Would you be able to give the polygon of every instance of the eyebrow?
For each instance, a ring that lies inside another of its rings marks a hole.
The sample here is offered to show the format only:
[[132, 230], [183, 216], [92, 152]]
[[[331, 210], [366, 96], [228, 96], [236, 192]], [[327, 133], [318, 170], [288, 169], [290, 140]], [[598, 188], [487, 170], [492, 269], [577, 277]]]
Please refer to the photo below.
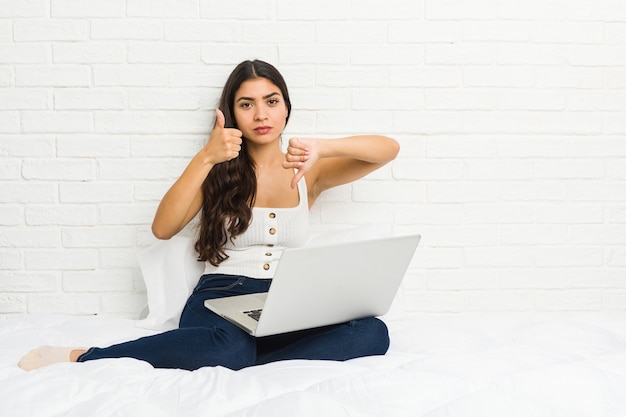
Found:
[[[267, 99], [272, 97], [276, 95], [280, 95], [280, 93], [278, 92], [273, 92], [271, 93], [266, 95], [261, 98], [266, 99]], [[241, 97], [235, 102], [243, 101], [241, 100], [250, 101], [255, 101], [255, 99], [251, 97]]]

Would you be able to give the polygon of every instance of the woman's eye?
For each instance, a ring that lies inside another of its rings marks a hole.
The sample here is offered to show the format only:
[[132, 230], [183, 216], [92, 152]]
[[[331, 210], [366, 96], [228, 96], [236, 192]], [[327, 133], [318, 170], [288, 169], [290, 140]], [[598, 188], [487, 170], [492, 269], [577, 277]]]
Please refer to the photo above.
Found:
[[268, 99], [268, 104], [271, 105], [275, 105], [279, 103], [279, 100], [277, 99], [270, 99], [269, 101]]
[[249, 108], [251, 107], [251, 103], [242, 103], [241, 102], [240, 107], [246, 109], [244, 108]]

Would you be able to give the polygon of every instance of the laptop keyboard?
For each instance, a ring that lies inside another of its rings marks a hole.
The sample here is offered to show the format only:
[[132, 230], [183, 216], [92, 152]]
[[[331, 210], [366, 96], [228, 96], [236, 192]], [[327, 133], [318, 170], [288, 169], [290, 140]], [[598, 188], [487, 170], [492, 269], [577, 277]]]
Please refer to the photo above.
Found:
[[259, 321], [260, 316], [262, 311], [262, 309], [257, 309], [253, 310], [245, 311], [243, 313], [247, 315], [253, 319], [257, 321]]

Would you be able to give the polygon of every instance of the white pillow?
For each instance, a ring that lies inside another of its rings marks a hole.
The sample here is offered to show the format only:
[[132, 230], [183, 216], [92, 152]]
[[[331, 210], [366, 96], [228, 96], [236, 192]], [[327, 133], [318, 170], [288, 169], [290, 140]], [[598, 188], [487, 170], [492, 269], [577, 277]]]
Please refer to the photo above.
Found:
[[148, 313], [147, 317], [137, 322], [138, 327], [162, 331], [177, 328], [182, 310], [204, 270], [204, 263], [197, 261], [198, 255], [194, 248], [194, 239], [181, 236], [176, 236], [168, 240], [160, 240], [138, 253], [138, 259], [146, 287], [148, 306]]
[[[148, 313], [146, 318], [136, 321], [138, 327], [154, 330], [165, 331], [177, 328], [183, 308], [204, 270], [204, 263], [197, 261], [198, 255], [194, 248], [195, 240], [189, 237], [177, 236], [170, 239], [158, 241], [138, 253], [138, 259], [146, 287], [148, 306]], [[306, 246], [315, 246], [358, 241], [390, 236], [390, 225], [367, 225], [347, 229], [310, 232]]]

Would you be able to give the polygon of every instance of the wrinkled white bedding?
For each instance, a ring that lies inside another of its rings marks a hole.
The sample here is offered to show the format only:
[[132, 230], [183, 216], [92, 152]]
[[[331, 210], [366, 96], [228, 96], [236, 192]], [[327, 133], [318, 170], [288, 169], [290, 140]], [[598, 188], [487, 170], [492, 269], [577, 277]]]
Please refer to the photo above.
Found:
[[95, 317], [21, 315], [0, 318], [0, 416], [50, 417], [65, 416], [188, 416], [269, 417], [283, 416], [504, 417], [559, 417], [626, 416], [626, 313], [492, 313], [394, 318], [388, 322], [393, 345], [387, 356], [363, 358], [342, 363], [318, 361], [289, 361], [248, 368], [237, 372], [222, 368], [204, 368], [194, 372], [178, 370], [157, 370], [143, 362], [131, 359], [114, 359], [75, 364], [59, 364], [28, 373], [22, 371], [15, 365], [23, 353], [41, 344], [90, 346], [110, 344], [155, 332], [139, 328], [130, 320]]

